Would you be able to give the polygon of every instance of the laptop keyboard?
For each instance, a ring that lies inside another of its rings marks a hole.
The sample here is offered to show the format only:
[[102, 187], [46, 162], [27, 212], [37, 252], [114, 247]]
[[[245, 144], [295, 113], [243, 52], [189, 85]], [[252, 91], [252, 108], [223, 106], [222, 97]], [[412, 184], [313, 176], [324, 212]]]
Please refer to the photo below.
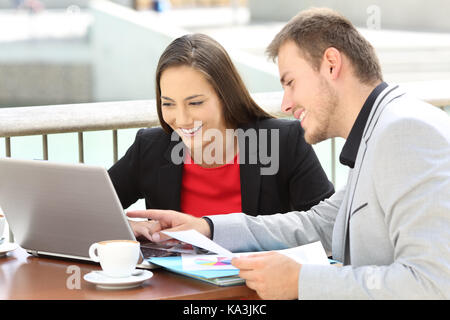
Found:
[[167, 251], [167, 250], [154, 249], [154, 248], [141, 247], [141, 251], [143, 255], [144, 258], [147, 259], [153, 257], [161, 257], [176, 256], [180, 255], [180, 253]]
[[189, 254], [203, 254], [207, 252], [207, 251], [194, 247], [188, 244], [178, 242], [174, 242], [173, 240], [161, 243], [154, 243], [147, 240], [140, 242], [141, 251], [145, 259], [152, 257], [161, 257], [178, 256], [184, 253]]

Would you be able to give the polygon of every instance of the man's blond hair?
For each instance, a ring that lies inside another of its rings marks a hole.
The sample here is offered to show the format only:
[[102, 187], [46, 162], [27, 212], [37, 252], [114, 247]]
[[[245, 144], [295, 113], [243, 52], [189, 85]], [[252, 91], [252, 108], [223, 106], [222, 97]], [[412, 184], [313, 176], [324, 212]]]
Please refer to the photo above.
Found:
[[350, 21], [338, 13], [328, 8], [313, 8], [301, 12], [291, 19], [283, 29], [277, 34], [268, 47], [266, 51], [269, 57], [275, 60], [278, 55], [280, 47], [288, 40], [294, 41], [305, 58], [315, 70], [319, 71], [325, 50], [330, 47], [334, 47], [342, 53], [350, 60], [354, 70], [355, 75], [362, 83], [369, 84], [382, 80], [382, 74], [378, 59], [372, 46], [356, 29]]

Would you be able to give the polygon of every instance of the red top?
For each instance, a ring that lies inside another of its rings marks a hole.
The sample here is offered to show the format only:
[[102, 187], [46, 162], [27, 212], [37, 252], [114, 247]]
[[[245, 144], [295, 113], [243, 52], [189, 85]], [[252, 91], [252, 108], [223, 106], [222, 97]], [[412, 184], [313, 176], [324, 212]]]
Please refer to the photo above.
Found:
[[[212, 215], [238, 212], [242, 212], [241, 201], [240, 168], [237, 160], [238, 156], [236, 155], [233, 162], [214, 168], [205, 168], [198, 165], [191, 159], [190, 163], [184, 163], [181, 190], [181, 211], [197, 217], [201, 217], [205, 215]], [[191, 157], [188, 153], [187, 157]]]

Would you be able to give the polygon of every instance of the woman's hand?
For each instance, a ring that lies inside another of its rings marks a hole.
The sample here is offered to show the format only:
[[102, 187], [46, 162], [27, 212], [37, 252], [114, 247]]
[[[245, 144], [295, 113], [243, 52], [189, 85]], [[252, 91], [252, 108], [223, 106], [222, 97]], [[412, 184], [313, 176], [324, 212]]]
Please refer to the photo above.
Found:
[[139, 229], [142, 234], [153, 242], [160, 242], [171, 238], [170, 237], [158, 231], [177, 231], [193, 229], [196, 230], [211, 239], [211, 231], [208, 222], [204, 219], [194, 217], [190, 215], [171, 210], [160, 210], [152, 209], [150, 210], [145, 210], [131, 211], [127, 212], [127, 216], [133, 218], [147, 218], [151, 219], [152, 224], [147, 224], [143, 227], [139, 226]]

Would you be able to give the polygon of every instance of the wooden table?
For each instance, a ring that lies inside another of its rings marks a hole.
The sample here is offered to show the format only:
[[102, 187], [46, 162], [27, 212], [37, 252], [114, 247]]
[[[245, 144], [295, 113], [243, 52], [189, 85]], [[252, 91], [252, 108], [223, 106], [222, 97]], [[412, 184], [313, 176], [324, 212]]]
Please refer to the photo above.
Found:
[[[154, 275], [139, 287], [131, 289], [111, 290], [97, 289], [95, 285], [87, 282], [83, 279], [84, 275], [92, 271], [101, 269], [99, 265], [84, 262], [31, 256], [23, 248], [19, 248], [9, 253], [7, 257], [0, 258], [0, 300], [11, 300], [16, 299], [27, 300], [36, 299], [45, 300], [49, 299], [62, 300], [131, 299], [135, 300], [154, 299], [258, 299], [257, 293], [243, 285], [227, 287], [221, 287], [209, 284], [160, 269], [151, 270]], [[72, 270], [78, 270], [80, 275], [77, 289], [76, 273]]]

